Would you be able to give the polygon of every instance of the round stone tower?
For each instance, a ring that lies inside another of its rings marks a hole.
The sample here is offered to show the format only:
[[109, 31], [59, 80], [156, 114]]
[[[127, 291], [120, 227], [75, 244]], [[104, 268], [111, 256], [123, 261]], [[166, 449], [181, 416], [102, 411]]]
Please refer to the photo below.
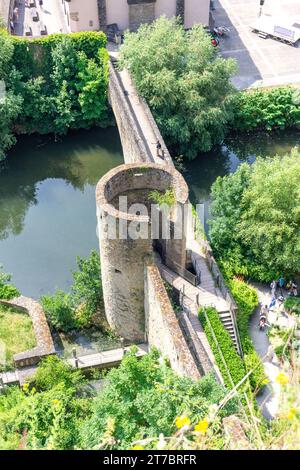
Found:
[[171, 225], [171, 239], [163, 240], [164, 258], [172, 259], [176, 264], [185, 267], [186, 255], [186, 240], [184, 230], [181, 237], [174, 237], [174, 227], [176, 226], [179, 212], [181, 217], [182, 211], [177, 208], [183, 208], [188, 201], [188, 188], [181, 174], [174, 168], [159, 164], [144, 164], [135, 163], [122, 165], [111, 170], [99, 181], [96, 191], [98, 230], [101, 264], [103, 292], [107, 320], [114, 331], [119, 335], [133, 342], [145, 341], [144, 288], [144, 278], [145, 264], [153, 257], [154, 239], [162, 238], [162, 214], [158, 215], [157, 205], [153, 207], [153, 202], [151, 192], [156, 191], [162, 195], [170, 189], [176, 202], [168, 215]]

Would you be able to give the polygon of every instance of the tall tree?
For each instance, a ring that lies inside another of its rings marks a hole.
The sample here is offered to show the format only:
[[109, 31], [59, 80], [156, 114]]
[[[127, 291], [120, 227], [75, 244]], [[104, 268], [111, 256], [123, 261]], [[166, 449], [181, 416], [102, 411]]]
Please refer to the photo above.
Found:
[[165, 17], [161, 17], [151, 25], [142, 25], [137, 33], [125, 33], [125, 42], [121, 49], [121, 66], [128, 68], [133, 76], [138, 91], [148, 102], [154, 114], [160, 128], [169, 145], [176, 147], [177, 153], [182, 153], [189, 158], [195, 158], [199, 152], [210, 150], [215, 143], [221, 142], [225, 135], [227, 124], [232, 118], [232, 101], [234, 89], [230, 82], [230, 78], [236, 70], [235, 62], [230, 59], [226, 60], [216, 55], [215, 49], [212, 47], [210, 38], [201, 26], [195, 26], [187, 33], [177, 19], [169, 20]]

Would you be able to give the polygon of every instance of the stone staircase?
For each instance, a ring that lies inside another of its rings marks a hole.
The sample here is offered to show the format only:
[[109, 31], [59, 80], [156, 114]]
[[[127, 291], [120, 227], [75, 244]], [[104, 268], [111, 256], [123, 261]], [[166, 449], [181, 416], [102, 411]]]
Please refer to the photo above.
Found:
[[230, 311], [226, 311], [222, 312], [219, 311], [218, 313], [224, 327], [228, 332], [232, 340], [237, 351], [238, 352], [239, 352], [238, 339], [237, 337], [231, 312]]

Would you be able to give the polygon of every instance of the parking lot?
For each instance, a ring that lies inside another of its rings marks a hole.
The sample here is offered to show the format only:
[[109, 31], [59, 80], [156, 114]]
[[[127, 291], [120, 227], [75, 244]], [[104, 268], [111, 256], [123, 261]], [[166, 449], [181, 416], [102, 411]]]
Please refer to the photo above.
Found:
[[[31, 36], [36, 37], [41, 36], [41, 25], [43, 24], [45, 28], [45, 33], [48, 34], [60, 32], [67, 32], [67, 27], [61, 4], [61, 0], [43, 0], [43, 6], [38, 5], [40, 1], [36, 0], [31, 4], [35, 6], [30, 8], [31, 0], [15, 0], [15, 5], [17, 13], [14, 12], [14, 33], [17, 35], [22, 36], [26, 35], [26, 31], [30, 30]], [[34, 8], [37, 13], [37, 18], [35, 21], [32, 17], [32, 11]]]
[[[214, 0], [215, 10], [213, 11], [216, 26], [225, 26], [230, 28], [230, 33], [228, 37], [221, 38], [220, 44], [222, 55], [226, 57], [232, 57], [237, 60], [239, 68], [238, 73], [234, 80], [235, 85], [240, 89], [252, 86], [270, 86], [282, 84], [300, 84], [300, 43], [296, 48], [271, 39], [263, 39], [251, 31], [250, 25], [254, 24], [258, 18], [260, 9], [259, 0]], [[265, 4], [262, 8], [262, 14], [276, 18], [291, 18], [300, 21], [300, 0], [265, 0]]]

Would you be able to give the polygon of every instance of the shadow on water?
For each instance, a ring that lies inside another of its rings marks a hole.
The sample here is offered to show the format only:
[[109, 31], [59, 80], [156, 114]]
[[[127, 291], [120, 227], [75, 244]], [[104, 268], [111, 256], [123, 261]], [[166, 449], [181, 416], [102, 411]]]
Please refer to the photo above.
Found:
[[282, 156], [288, 153], [295, 147], [300, 148], [300, 131], [294, 130], [269, 134], [261, 133], [250, 135], [238, 136], [234, 136], [227, 138], [223, 145], [216, 147], [211, 151], [200, 155], [195, 160], [185, 163], [185, 170], [184, 175], [189, 186], [190, 192], [190, 197], [193, 204], [200, 203], [209, 204], [211, 187], [218, 176], [224, 176], [233, 172], [237, 169], [240, 164], [244, 162], [253, 163], [258, 156], [264, 158], [270, 156], [278, 155]]
[[98, 181], [107, 171], [123, 162], [122, 150], [117, 128], [95, 129], [72, 132], [55, 144], [52, 136], [40, 136], [36, 135], [21, 137], [16, 145], [9, 154], [0, 172], [0, 262], [7, 272], [13, 273], [13, 280], [22, 293], [36, 298], [49, 291], [53, 291], [55, 287], [68, 288], [71, 280], [70, 270], [76, 268], [75, 261], [76, 255], [87, 256], [90, 250], [97, 247], [96, 223], [95, 188]]

